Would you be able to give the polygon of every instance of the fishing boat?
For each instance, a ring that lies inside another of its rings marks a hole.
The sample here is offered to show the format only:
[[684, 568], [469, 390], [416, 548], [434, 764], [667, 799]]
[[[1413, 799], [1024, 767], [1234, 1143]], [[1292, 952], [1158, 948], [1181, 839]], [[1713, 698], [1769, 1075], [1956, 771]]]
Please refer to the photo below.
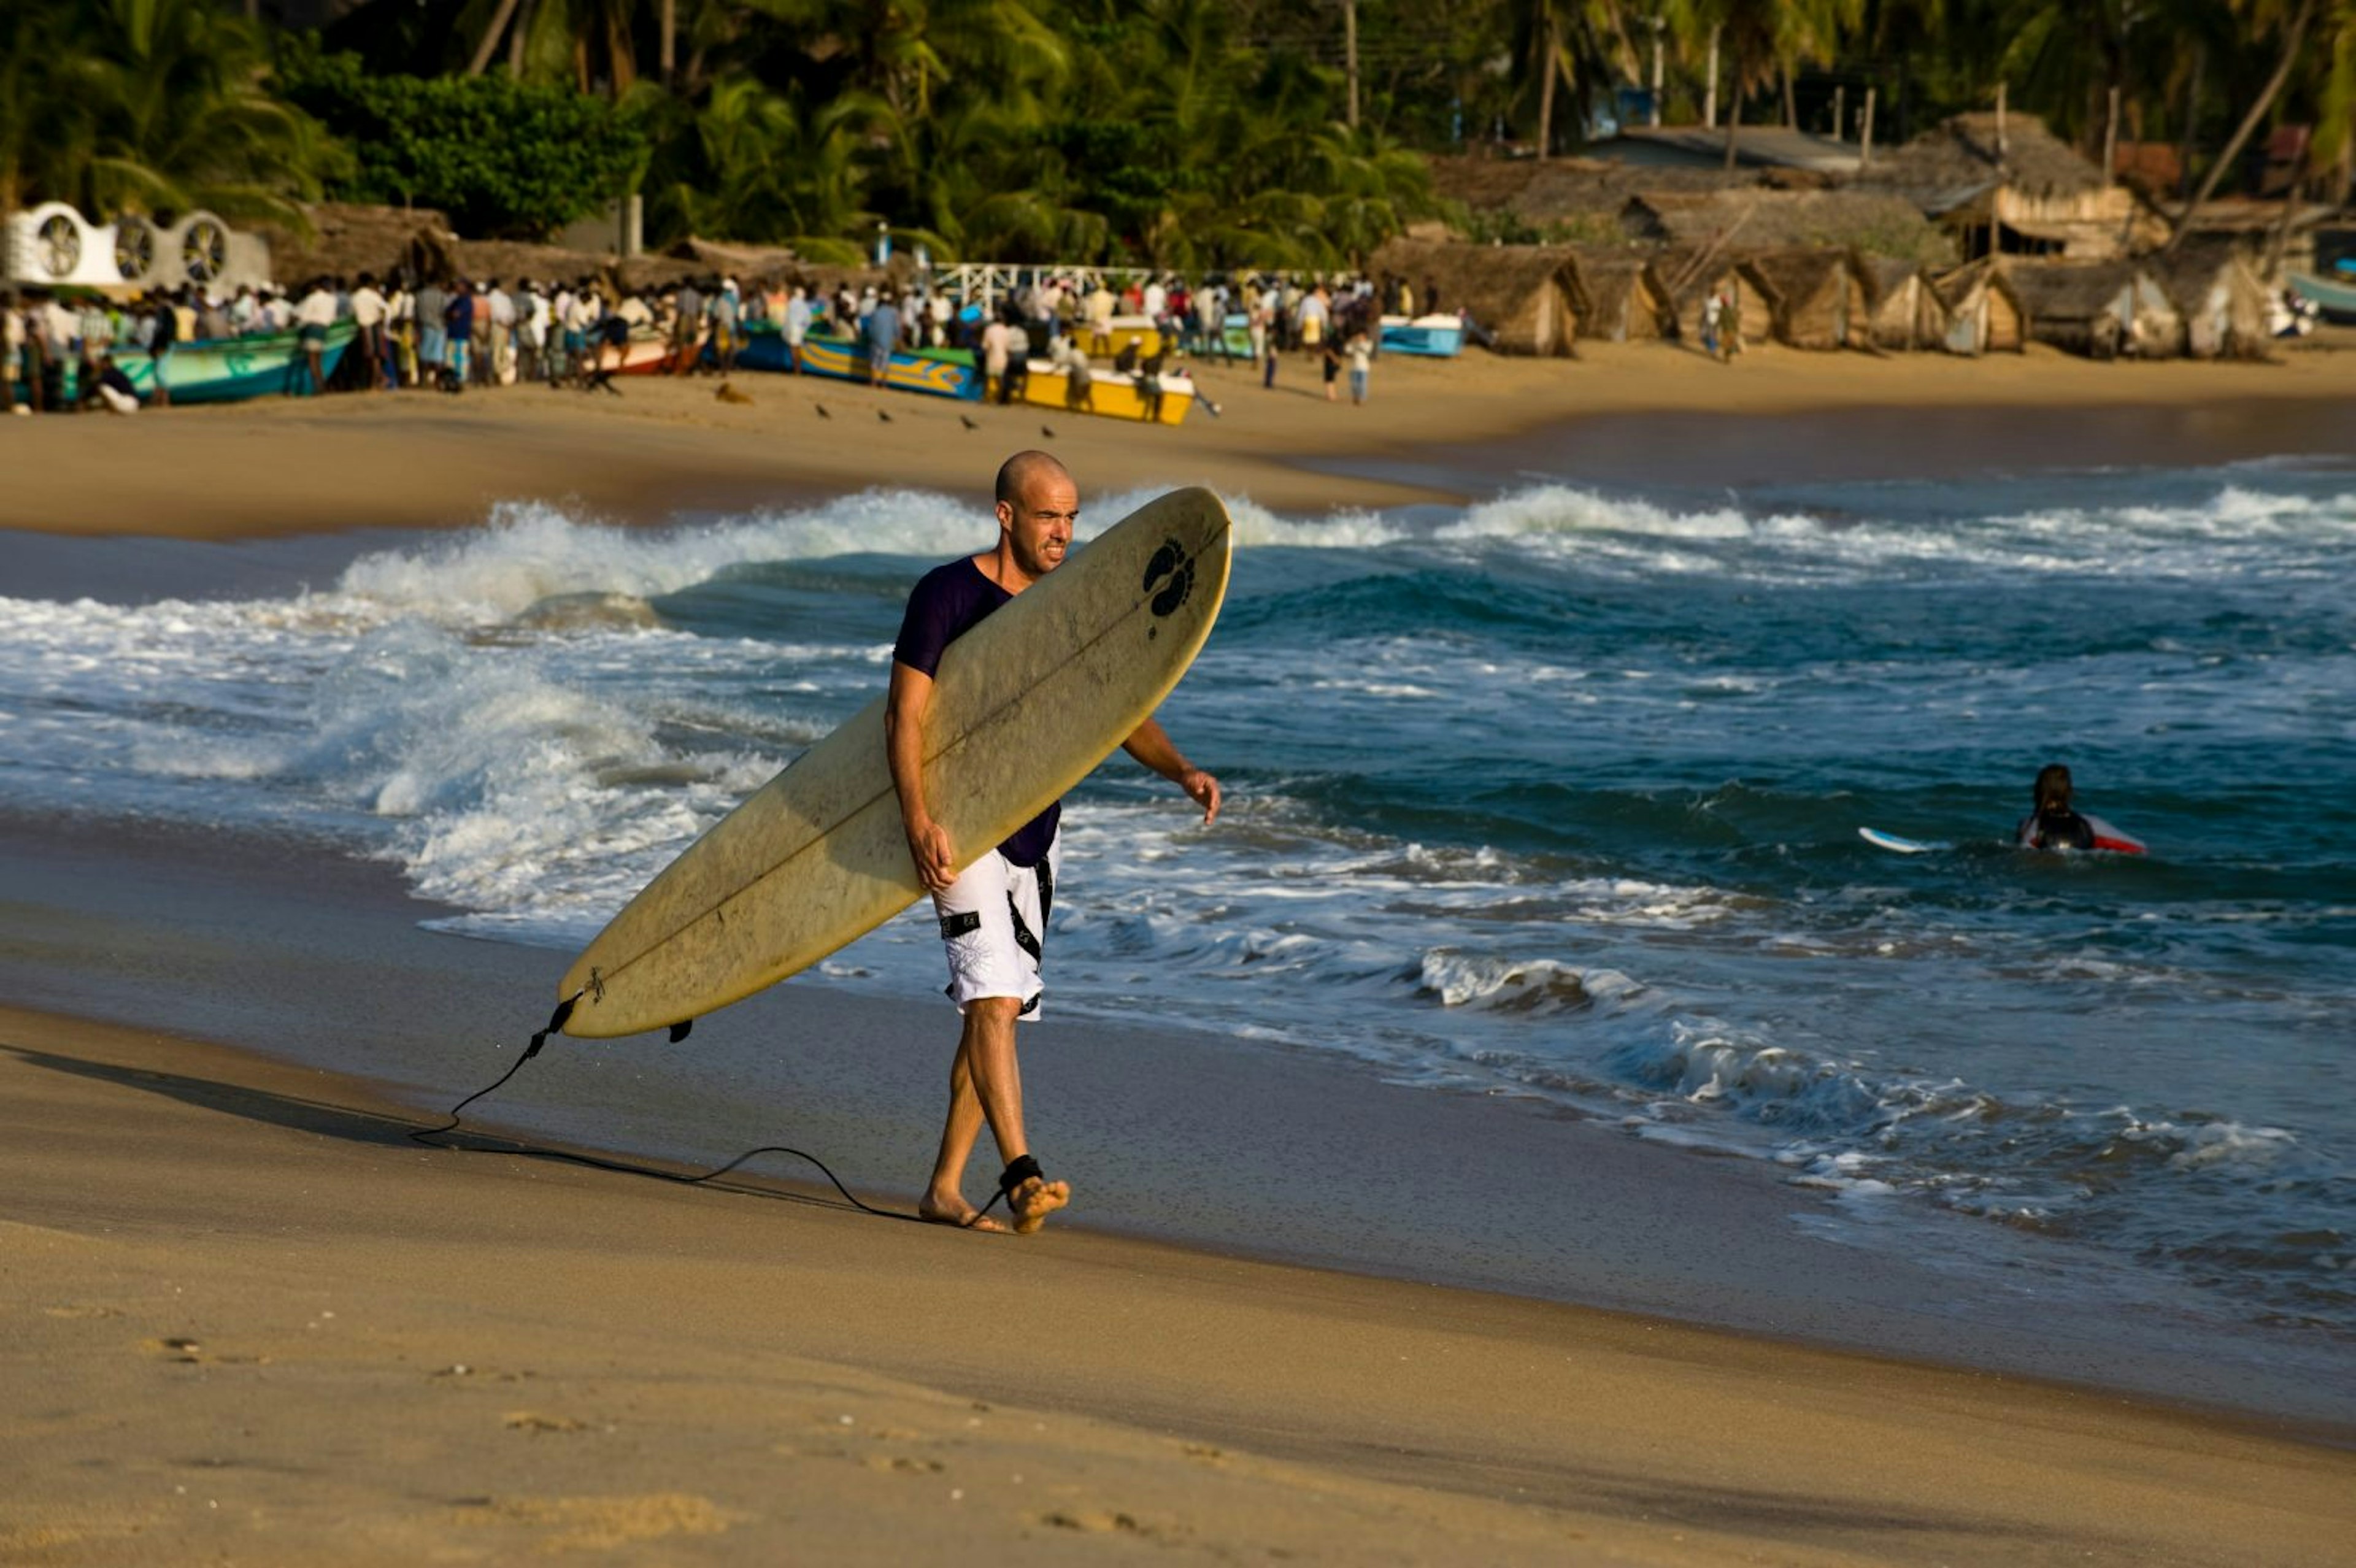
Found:
[[[680, 359], [692, 350], [674, 347], [660, 337], [634, 338], [622, 347], [620, 364], [609, 368], [609, 373], [624, 375], [666, 375], [674, 373], [679, 368]], [[597, 351], [594, 347], [590, 352], [593, 357]]]
[[[889, 389], [969, 400], [981, 398], [983, 379], [970, 350], [927, 348], [898, 351], [892, 356], [884, 382]], [[845, 338], [813, 333], [801, 345], [802, 372], [866, 384], [871, 371], [863, 345]], [[755, 323], [746, 327], [734, 364], [741, 369], [783, 372], [792, 368], [781, 328], [770, 323]]]
[[2316, 304], [2328, 321], [2341, 325], [2356, 325], [2356, 276], [2344, 281], [2329, 280], [2308, 274], [2292, 273], [2289, 277], [2289, 284], [2297, 293]]
[[1107, 370], [1091, 372], [1084, 393], [1075, 400], [1068, 372], [1045, 359], [1032, 359], [1022, 387], [1022, 399], [1025, 403], [1060, 411], [1076, 412], [1143, 421], [1152, 415], [1153, 422], [1172, 426], [1182, 424], [1196, 400], [1193, 381], [1182, 372], [1166, 370], [1158, 378], [1161, 393], [1157, 412], [1140, 385], [1142, 376]]
[[1389, 314], [1381, 317], [1378, 343], [1381, 352], [1451, 357], [1461, 354], [1465, 332], [1460, 316], [1449, 314], [1435, 314], [1412, 318]]
[[[166, 359], [166, 387], [174, 404], [238, 401], [267, 395], [308, 395], [318, 390], [311, 385], [308, 361], [295, 332], [188, 342], [173, 347]], [[112, 358], [144, 401], [152, 400], [155, 389], [154, 357], [145, 350], [120, 348]], [[348, 320], [331, 326], [320, 357], [323, 375], [330, 380], [359, 329]]]

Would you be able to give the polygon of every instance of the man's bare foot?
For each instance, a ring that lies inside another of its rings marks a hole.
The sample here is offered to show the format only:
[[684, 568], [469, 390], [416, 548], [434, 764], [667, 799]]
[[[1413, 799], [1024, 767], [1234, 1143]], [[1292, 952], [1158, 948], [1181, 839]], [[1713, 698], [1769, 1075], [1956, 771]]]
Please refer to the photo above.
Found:
[[925, 1221], [986, 1232], [1005, 1233], [1006, 1227], [975, 1209], [959, 1195], [953, 1195], [950, 1200], [944, 1201], [928, 1193], [918, 1204], [917, 1216]]
[[1035, 1176], [1025, 1179], [1008, 1192], [1008, 1201], [1016, 1234], [1033, 1234], [1043, 1227], [1051, 1213], [1065, 1207], [1070, 1200], [1069, 1183], [1060, 1180], [1052, 1181]]

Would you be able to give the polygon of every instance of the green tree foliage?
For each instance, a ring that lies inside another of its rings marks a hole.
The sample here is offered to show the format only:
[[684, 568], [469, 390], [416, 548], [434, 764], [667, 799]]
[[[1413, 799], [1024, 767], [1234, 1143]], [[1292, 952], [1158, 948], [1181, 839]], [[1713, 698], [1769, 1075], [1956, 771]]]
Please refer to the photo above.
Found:
[[[2313, 126], [2305, 173], [2330, 195], [2356, 173], [2356, 0], [417, 0], [359, 6], [329, 31], [336, 56], [288, 45], [274, 85], [260, 34], [223, 0], [0, 0], [0, 201], [55, 193], [102, 211], [199, 200], [240, 212], [315, 192], [444, 206], [469, 233], [540, 233], [627, 188], [648, 197], [650, 235], [789, 241], [813, 256], [858, 254], [883, 226], [941, 256], [1015, 261], [1136, 261], [1186, 267], [1344, 265], [1408, 224], [1441, 212], [1425, 155], [1489, 147], [1512, 155], [1576, 152], [1663, 58], [1668, 101], [1691, 114], [1714, 93], [1722, 124], [1783, 121], [1826, 131], [1837, 87], [1853, 112], [1873, 88], [1883, 144], [2007, 96], [2093, 154], [2114, 126], [2122, 141], [2169, 144], [2235, 189], [2228, 145], [2283, 124]], [[1355, 16], [1355, 57], [1344, 50], [1344, 10]]]
[[574, 220], [632, 188], [648, 163], [648, 138], [638, 110], [576, 91], [515, 80], [507, 76], [422, 78], [372, 73], [358, 56], [290, 49], [281, 70], [286, 96], [350, 143], [358, 155], [352, 175], [334, 185], [335, 193], [348, 199], [439, 207], [464, 234], [497, 237], [537, 237]]
[[6, 0], [0, 18], [0, 200], [13, 206], [45, 199], [68, 200], [94, 214], [182, 212], [202, 206], [230, 218], [301, 221], [295, 205], [344, 166], [342, 152], [316, 122], [268, 89], [269, 44], [261, 29], [209, 0]]

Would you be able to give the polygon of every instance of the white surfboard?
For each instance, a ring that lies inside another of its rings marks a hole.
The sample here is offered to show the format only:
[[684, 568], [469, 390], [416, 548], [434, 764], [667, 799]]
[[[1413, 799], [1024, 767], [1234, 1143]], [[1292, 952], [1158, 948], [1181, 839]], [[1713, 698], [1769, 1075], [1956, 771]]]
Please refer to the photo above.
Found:
[[[1231, 524], [1222, 502], [1207, 489], [1185, 489], [1155, 500], [1098, 538], [950, 645], [938, 669], [927, 715], [925, 765], [928, 802], [958, 847], [960, 870], [1078, 783], [1161, 705], [1209, 635], [1229, 579]], [[921, 895], [885, 757], [881, 697], [744, 801], [650, 882], [584, 951], [560, 984], [560, 998], [577, 997], [564, 1032], [599, 1039], [660, 1028], [704, 1015], [787, 977], [897, 914]]]
[[1904, 837], [1870, 827], [1858, 827], [1859, 837], [1878, 848], [1901, 854], [1919, 854], [1932, 852], [1944, 847], [1938, 845]]

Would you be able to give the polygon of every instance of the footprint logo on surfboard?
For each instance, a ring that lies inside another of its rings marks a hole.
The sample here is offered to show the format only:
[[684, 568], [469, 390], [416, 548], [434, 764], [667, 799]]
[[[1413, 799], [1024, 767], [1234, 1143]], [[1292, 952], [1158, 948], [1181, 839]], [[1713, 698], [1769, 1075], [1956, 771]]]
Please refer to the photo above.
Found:
[[1140, 591], [1152, 592], [1157, 582], [1166, 577], [1168, 581], [1151, 600], [1151, 607], [1156, 618], [1163, 618], [1176, 612], [1191, 594], [1194, 581], [1194, 562], [1176, 540], [1165, 540], [1148, 562]]

